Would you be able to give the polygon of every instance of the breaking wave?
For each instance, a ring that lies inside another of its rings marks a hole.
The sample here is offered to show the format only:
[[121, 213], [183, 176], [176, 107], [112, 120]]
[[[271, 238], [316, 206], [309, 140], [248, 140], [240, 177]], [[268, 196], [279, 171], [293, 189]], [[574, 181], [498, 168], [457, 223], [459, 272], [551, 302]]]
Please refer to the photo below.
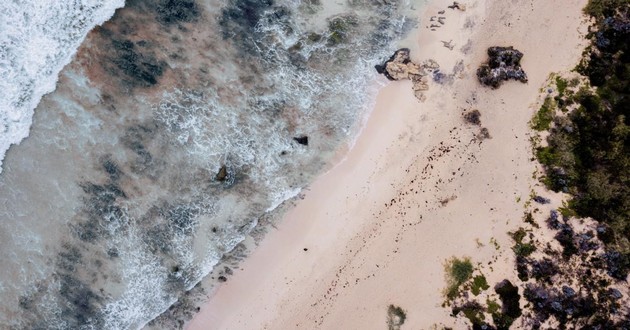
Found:
[[6, 152], [11, 145], [19, 143], [28, 136], [34, 110], [42, 96], [53, 91], [57, 81], [57, 76], [64, 66], [70, 62], [76, 50], [92, 28], [108, 20], [117, 8], [124, 6], [124, 0], [91, 0], [59, 1], [53, 0], [25, 1], [7, 0], [0, 3], [0, 78], [0, 142], [0, 172], [2, 172], [2, 161]]

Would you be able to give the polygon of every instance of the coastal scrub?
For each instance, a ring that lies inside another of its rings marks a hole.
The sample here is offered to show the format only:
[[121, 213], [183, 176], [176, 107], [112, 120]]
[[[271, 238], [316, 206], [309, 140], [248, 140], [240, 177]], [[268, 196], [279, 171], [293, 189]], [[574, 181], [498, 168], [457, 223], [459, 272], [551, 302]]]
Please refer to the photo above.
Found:
[[473, 265], [468, 257], [461, 259], [454, 257], [446, 261], [445, 267], [447, 286], [446, 292], [445, 293], [448, 299], [453, 299], [459, 294], [459, 290], [460, 286], [466, 282], [472, 277], [473, 270]]

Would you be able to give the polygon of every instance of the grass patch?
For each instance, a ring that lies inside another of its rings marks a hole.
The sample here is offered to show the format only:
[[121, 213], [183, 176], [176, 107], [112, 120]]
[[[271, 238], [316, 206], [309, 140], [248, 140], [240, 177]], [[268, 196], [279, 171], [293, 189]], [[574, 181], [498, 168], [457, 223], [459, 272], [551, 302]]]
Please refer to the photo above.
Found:
[[553, 119], [554, 110], [556, 105], [552, 97], [547, 97], [539, 110], [531, 120], [531, 126], [534, 130], [541, 131], [548, 130]]
[[524, 218], [524, 222], [529, 224], [533, 227], [536, 228], [540, 228], [538, 224], [535, 221], [531, 212], [526, 212]]
[[523, 242], [523, 241], [527, 233], [524, 228], [520, 228], [515, 232], [510, 233], [510, 234], [515, 242], [515, 244], [512, 249], [516, 256], [526, 257], [532, 254], [536, 249], [535, 245], [531, 243], [527, 243]]
[[555, 80], [558, 93], [560, 97], [564, 96], [566, 89], [567, 88], [569, 84], [567, 80], [559, 76], [557, 76]]
[[474, 269], [469, 257], [461, 259], [454, 257], [446, 261], [445, 268], [447, 283], [446, 295], [448, 299], [454, 299], [459, 294], [459, 290], [460, 286], [471, 278]]
[[501, 311], [501, 307], [496, 301], [489, 299], [486, 301], [487, 305], [487, 309], [488, 313], [493, 314], [497, 313]]
[[489, 286], [486, 279], [484, 275], [478, 275], [473, 278], [473, 281], [471, 287], [471, 292], [476, 296], [480, 294], [483, 291], [488, 290]]
[[388, 316], [387, 319], [388, 330], [398, 330], [404, 323], [406, 319], [406, 313], [401, 307], [393, 305], [389, 305], [387, 313]]
[[484, 307], [480, 305], [477, 301], [469, 301], [463, 305], [454, 307], [451, 313], [455, 316], [461, 313], [472, 323], [474, 329], [482, 329], [481, 327], [484, 323], [485, 316], [484, 313]]

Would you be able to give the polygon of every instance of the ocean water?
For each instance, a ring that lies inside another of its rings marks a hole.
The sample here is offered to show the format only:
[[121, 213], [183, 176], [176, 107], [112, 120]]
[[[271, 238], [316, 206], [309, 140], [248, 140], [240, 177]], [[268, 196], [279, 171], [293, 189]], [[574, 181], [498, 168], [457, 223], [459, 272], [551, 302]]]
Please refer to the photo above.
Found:
[[0, 174], [3, 159], [6, 152], [12, 144], [16, 144], [28, 136], [34, 110], [43, 95], [54, 90], [58, 74], [64, 66], [70, 62], [74, 53], [89, 31], [96, 25], [101, 24], [110, 18], [116, 9], [124, 5], [124, 0], [83, 0], [67, 1], [45, 0], [30, 1], [8, 0], [0, 3]]
[[[1, 6], [31, 6], [28, 14], [41, 19], [21, 24], [68, 41], [51, 48], [44, 56], [21, 45], [40, 41], [24, 41], [7, 54], [21, 54], [21, 60], [5, 61], [6, 46], [1, 68], [20, 81], [0, 92], [9, 133], [0, 135], [7, 146], [29, 136], [6, 153], [0, 184], [0, 329], [137, 329], [156, 317], [210, 272], [224, 254], [232, 250], [257, 224], [259, 218], [296, 194], [320, 172], [338, 147], [349, 141], [373, 103], [376, 89], [374, 65], [389, 57], [406, 31], [412, 27], [411, 2], [391, 0], [129, 0], [105, 23], [93, 29], [81, 44], [86, 32], [123, 3], [88, 4], [73, 0], [72, 5], [43, 6], [41, 0]], [[78, 27], [51, 31], [49, 26]], [[55, 75], [74, 53], [72, 62]], [[13, 39], [1, 29], [2, 38]]]

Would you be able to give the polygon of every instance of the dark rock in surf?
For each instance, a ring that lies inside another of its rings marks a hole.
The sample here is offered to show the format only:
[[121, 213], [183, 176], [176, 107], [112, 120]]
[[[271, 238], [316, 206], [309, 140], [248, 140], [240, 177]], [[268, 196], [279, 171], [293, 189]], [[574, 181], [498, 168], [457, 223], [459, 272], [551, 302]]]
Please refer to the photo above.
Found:
[[216, 174], [215, 179], [222, 182], [226, 180], [228, 177], [228, 173], [227, 168], [224, 164], [220, 169], [218, 173]]
[[526, 74], [520, 65], [520, 61], [524, 54], [512, 47], [490, 47], [488, 50], [489, 59], [487, 63], [481, 65], [477, 71], [477, 76], [481, 84], [489, 86], [493, 88], [498, 88], [502, 82], [510, 79], [519, 81], [525, 83], [528, 81]]
[[308, 146], [308, 136], [303, 135], [303, 136], [294, 137], [293, 140], [297, 142], [299, 144], [306, 146]]

